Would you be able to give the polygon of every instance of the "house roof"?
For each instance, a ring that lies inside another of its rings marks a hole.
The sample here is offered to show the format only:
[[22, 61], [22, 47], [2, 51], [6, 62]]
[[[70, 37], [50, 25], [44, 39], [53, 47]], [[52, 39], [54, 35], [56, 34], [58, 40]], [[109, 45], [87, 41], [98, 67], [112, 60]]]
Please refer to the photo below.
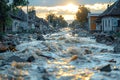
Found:
[[100, 16], [100, 17], [111, 16], [120, 16], [120, 0], [117, 0], [114, 4], [107, 8]]
[[88, 13], [88, 17], [93, 16], [99, 16], [101, 14], [99, 13]]
[[12, 18], [20, 20], [25, 21], [27, 20], [27, 16], [25, 12], [21, 9], [18, 9], [16, 13], [15, 13], [11, 11], [10, 14], [10, 15]]

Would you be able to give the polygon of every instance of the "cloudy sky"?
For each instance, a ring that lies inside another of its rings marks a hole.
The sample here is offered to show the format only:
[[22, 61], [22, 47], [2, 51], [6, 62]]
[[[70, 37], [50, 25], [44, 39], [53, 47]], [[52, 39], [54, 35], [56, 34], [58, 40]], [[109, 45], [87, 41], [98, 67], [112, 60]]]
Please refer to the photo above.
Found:
[[[35, 14], [40, 17], [45, 18], [48, 13], [51, 12], [55, 13], [57, 15], [63, 15], [66, 20], [72, 20], [76, 17], [75, 16], [76, 11], [77, 13], [78, 5], [85, 5], [85, 7], [89, 8], [91, 12], [96, 13], [100, 13], [105, 10], [108, 4], [108, 3], [112, 3], [118, 0], [29, 0], [30, 3], [29, 6], [30, 9], [33, 5], [37, 13]], [[26, 10], [26, 7], [22, 8], [25, 10]]]

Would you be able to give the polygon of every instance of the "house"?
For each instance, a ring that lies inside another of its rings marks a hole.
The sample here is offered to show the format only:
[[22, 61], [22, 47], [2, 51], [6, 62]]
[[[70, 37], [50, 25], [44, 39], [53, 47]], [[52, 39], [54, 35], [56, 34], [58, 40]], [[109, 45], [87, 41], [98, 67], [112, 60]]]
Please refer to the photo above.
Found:
[[14, 11], [10, 11], [8, 12], [10, 19], [9, 24], [11, 21], [11, 24], [10, 25], [6, 25], [3, 27], [4, 26], [0, 27], [0, 32], [16, 32], [20, 31], [25, 30], [28, 28], [27, 25], [27, 16], [23, 10], [21, 9], [17, 9], [17, 11], [13, 12]]
[[36, 11], [35, 10], [31, 10], [30, 12], [29, 10], [29, 25], [30, 29], [35, 29], [37, 32], [46, 33], [49, 31], [50, 31], [50, 27], [48, 23], [45, 19], [37, 17], [36, 15]]
[[41, 32], [42, 34], [51, 33], [49, 32], [53, 29], [52, 28], [49, 24], [48, 21], [42, 18], [40, 18], [36, 16], [35, 21], [35, 28]]
[[30, 11], [28, 14], [28, 24], [27, 21], [27, 15], [22, 9], [18, 9], [18, 10], [14, 12], [12, 11], [9, 12], [9, 16], [10, 16], [12, 20], [12, 24], [8, 26], [2, 27], [0, 27], [1, 33], [4, 29], [6, 33], [7, 32], [21, 32], [25, 30], [28, 30], [26, 31], [31, 30], [35, 30], [36, 32], [36, 30], [42, 33], [45, 33], [50, 32], [50, 28], [51, 29], [48, 23], [45, 19], [37, 17], [36, 15], [36, 11], [34, 10]]
[[10, 12], [10, 16], [12, 19], [12, 25], [6, 28], [7, 31], [12, 32], [16, 32], [26, 30], [28, 28], [27, 25], [27, 17], [24, 11], [20, 9], [19, 9], [14, 13], [15, 12]]
[[104, 32], [108, 32], [113, 31], [115, 32], [120, 30], [120, 0], [117, 0], [114, 4], [110, 6], [108, 5], [107, 9], [101, 14], [100, 13], [99, 17], [96, 22], [97, 23], [97, 27], [101, 27], [100, 26], [102, 27], [98, 29]]
[[100, 14], [98, 13], [88, 13], [88, 23], [89, 25], [88, 29], [89, 31], [93, 31], [98, 30], [97, 28], [99, 27], [96, 27], [96, 20]]

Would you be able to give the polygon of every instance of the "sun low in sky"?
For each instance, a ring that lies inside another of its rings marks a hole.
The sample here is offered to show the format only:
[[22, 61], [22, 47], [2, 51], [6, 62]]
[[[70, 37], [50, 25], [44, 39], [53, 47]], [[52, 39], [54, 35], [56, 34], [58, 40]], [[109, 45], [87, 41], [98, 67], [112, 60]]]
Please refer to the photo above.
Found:
[[68, 4], [64, 6], [63, 5], [63, 10], [67, 10], [71, 12], [76, 13], [78, 9], [78, 6], [71, 3]]

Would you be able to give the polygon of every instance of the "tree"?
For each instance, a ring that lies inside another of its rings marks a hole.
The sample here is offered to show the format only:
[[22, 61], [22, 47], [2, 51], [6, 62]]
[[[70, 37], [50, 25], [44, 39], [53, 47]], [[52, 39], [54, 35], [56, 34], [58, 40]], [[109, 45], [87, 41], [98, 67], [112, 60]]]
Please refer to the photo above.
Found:
[[13, 8], [16, 8], [18, 6], [24, 6], [28, 4], [29, 2], [26, 0], [13, 0], [12, 4], [11, 4]]
[[84, 23], [88, 21], [87, 18], [88, 14], [90, 11], [83, 5], [84, 6], [80, 5], [76, 14], [76, 18], [80, 23]]
[[9, 6], [6, 4], [10, 1], [6, 0], [1, 0], [0, 3], [0, 28], [1, 26], [4, 31], [5, 29], [5, 23], [6, 23], [8, 19], [7, 20], [8, 16]]
[[60, 27], [67, 27], [68, 25], [67, 21], [66, 21], [62, 15], [61, 15], [57, 18], [59, 19], [59, 23]]
[[33, 6], [30, 8], [29, 8], [28, 12], [30, 12], [35, 11], [35, 7]]
[[76, 28], [78, 26], [80, 26], [80, 22], [78, 20], [74, 20], [74, 22], [73, 20], [71, 24], [69, 24], [69, 27]]
[[9, 0], [0, 0], [0, 28], [2, 28], [2, 31], [6, 31], [5, 30], [6, 23], [7, 25], [10, 19], [9, 12], [12, 10], [17, 8], [17, 6], [22, 6], [27, 4], [28, 3], [27, 0], [13, 0], [13, 1], [10, 5]]
[[68, 23], [67, 23], [62, 15], [61, 14], [58, 18], [55, 14], [51, 13], [49, 13], [46, 18], [50, 24], [54, 27], [60, 28], [65, 27], [67, 27]]
[[50, 24], [53, 24], [56, 17], [56, 15], [52, 13], [49, 13], [46, 18]]

